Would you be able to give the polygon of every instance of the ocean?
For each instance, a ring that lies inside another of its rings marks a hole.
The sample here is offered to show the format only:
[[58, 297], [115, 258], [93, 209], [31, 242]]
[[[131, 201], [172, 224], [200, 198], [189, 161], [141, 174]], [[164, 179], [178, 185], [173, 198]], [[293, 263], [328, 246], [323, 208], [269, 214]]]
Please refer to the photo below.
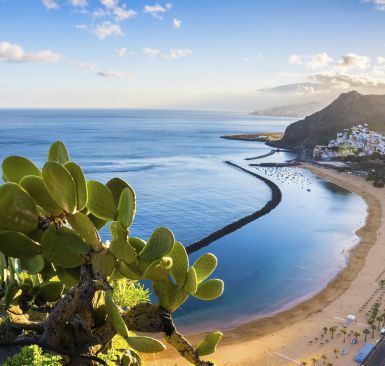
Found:
[[[204, 252], [213, 252], [220, 262], [214, 276], [225, 280], [225, 292], [221, 298], [212, 302], [189, 299], [176, 314], [177, 324], [188, 331], [230, 328], [240, 323], [276, 312], [317, 292], [345, 265], [349, 248], [358, 243], [354, 231], [364, 223], [367, 207], [360, 197], [325, 181], [300, 168], [265, 169], [249, 167], [245, 158], [265, 154], [272, 149], [262, 143], [220, 139], [223, 134], [282, 131], [295, 119], [255, 116], [238, 113], [154, 110], [0, 110], [0, 160], [9, 155], [25, 155], [41, 167], [44, 163], [50, 144], [58, 139], [65, 142], [73, 160], [82, 166], [88, 179], [97, 179], [105, 182], [112, 177], [118, 176], [128, 181], [137, 191], [137, 215], [131, 231], [132, 235], [147, 238], [153, 229], [159, 226], [167, 226], [172, 229], [178, 241], [187, 245], [236, 220], [261, 208], [270, 197], [270, 190], [258, 179], [223, 163], [229, 160], [268, 177], [280, 186], [283, 196], [281, 204], [269, 214], [191, 255], [192, 261]], [[258, 161], [284, 161], [293, 157], [290, 153], [281, 152]], [[103, 237], [108, 239], [108, 232], [103, 230]]]

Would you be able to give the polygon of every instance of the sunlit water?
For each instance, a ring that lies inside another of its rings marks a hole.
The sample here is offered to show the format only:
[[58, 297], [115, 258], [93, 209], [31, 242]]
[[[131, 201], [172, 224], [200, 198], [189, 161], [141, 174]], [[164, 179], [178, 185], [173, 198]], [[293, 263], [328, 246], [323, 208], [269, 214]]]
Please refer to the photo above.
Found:
[[[291, 154], [281, 153], [256, 161], [244, 161], [245, 157], [262, 155], [272, 149], [261, 143], [225, 140], [218, 137], [224, 134], [269, 131], [282, 131], [293, 119], [250, 116], [241, 114], [177, 111], [74, 110], [70, 111], [59, 110], [49, 111], [33, 110], [15, 111], [0, 111], [0, 159], [11, 154], [28, 156], [42, 167], [49, 145], [60, 138], [67, 144], [72, 159], [82, 165], [88, 178], [105, 182], [113, 176], [120, 176], [134, 186], [138, 196], [138, 210], [131, 234], [146, 238], [156, 226], [168, 226], [173, 230], [178, 240], [187, 244], [199, 239], [233, 221], [261, 208], [271, 196], [268, 188], [255, 178], [223, 163], [224, 160], [230, 160], [255, 171], [248, 163], [267, 161], [282, 161], [292, 158]], [[282, 170], [258, 168], [258, 172], [277, 182], [282, 190], [283, 199], [280, 205], [268, 215], [221, 239], [191, 256], [192, 262], [199, 254], [209, 251], [217, 255], [220, 264], [214, 276], [224, 279], [226, 285], [225, 292], [221, 298], [209, 303], [190, 299], [177, 314], [179, 323], [187, 330], [231, 327], [240, 322], [279, 310], [319, 290], [345, 265], [348, 251], [357, 241], [354, 232], [364, 221], [366, 211], [364, 202], [357, 196], [324, 181], [301, 169], [292, 168]]]

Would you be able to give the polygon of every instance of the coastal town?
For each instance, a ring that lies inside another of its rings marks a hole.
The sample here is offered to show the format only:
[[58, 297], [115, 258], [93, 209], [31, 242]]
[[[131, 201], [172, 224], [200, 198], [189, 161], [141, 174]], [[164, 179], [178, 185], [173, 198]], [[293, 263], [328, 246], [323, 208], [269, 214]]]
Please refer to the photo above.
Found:
[[316, 145], [313, 150], [313, 158], [317, 160], [328, 160], [345, 159], [349, 157], [364, 157], [371, 156], [376, 153], [380, 155], [385, 155], [385, 136], [369, 129], [368, 124], [359, 124], [357, 125], [338, 133], [335, 139], [329, 141], [328, 145]]

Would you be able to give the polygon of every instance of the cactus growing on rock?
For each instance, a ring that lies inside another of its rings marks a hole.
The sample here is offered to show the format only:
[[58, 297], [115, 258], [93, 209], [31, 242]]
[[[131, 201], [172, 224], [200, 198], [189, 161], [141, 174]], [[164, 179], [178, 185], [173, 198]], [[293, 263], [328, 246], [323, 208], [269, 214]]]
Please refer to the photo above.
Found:
[[[134, 190], [121, 178], [114, 178], [105, 184], [93, 180], [87, 181], [79, 165], [71, 161], [65, 145], [59, 141], [50, 146], [48, 160], [41, 171], [30, 161], [24, 157], [10, 156], [3, 161], [2, 172], [5, 183], [0, 187], [0, 302], [2, 323], [10, 326], [0, 326], [0, 346], [10, 341], [37, 344], [68, 356], [71, 360], [69, 365], [97, 365], [97, 355], [107, 350], [113, 337], [118, 334], [125, 339], [129, 347], [122, 362], [125, 366], [139, 364], [135, 351], [146, 353], [155, 353], [165, 350], [162, 341], [136, 333], [163, 333], [167, 342], [193, 365], [214, 365], [209, 361], [203, 361], [200, 357], [214, 352], [222, 336], [220, 332], [211, 333], [205, 337], [196, 349], [175, 329], [171, 314], [191, 295], [204, 300], [213, 300], [223, 293], [223, 282], [218, 279], [208, 279], [216, 268], [217, 260], [212, 254], [205, 254], [190, 267], [187, 253], [183, 245], [176, 241], [172, 232], [167, 228], [162, 227], [154, 230], [148, 241], [130, 236], [130, 227], [135, 217], [136, 199]], [[140, 303], [130, 308], [122, 309], [115, 303], [113, 293], [113, 281], [123, 278], [127, 280], [150, 280], [155, 294], [158, 298], [158, 304]], [[102, 242], [97, 231], [109, 223], [111, 241]], [[44, 313], [36, 319], [36, 311]]]

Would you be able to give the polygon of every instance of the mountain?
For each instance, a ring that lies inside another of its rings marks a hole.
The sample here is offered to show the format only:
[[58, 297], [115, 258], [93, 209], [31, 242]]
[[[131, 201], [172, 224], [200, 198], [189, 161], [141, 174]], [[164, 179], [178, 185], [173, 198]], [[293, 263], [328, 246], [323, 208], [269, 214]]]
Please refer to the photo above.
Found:
[[344, 128], [350, 128], [355, 125], [360, 124], [367, 123], [370, 129], [381, 133], [385, 133], [385, 95], [363, 95], [355, 91], [341, 94], [336, 100], [322, 110], [288, 126], [281, 142], [283, 145], [294, 146], [313, 146], [319, 144], [325, 144], [336, 136], [337, 132], [341, 132]]
[[310, 102], [310, 103], [295, 105], [291, 105], [279, 106], [268, 109], [262, 110], [257, 110], [249, 114], [252, 115], [276, 116], [289, 117], [303, 117], [310, 114], [315, 112], [320, 108], [321, 104], [317, 102]]

